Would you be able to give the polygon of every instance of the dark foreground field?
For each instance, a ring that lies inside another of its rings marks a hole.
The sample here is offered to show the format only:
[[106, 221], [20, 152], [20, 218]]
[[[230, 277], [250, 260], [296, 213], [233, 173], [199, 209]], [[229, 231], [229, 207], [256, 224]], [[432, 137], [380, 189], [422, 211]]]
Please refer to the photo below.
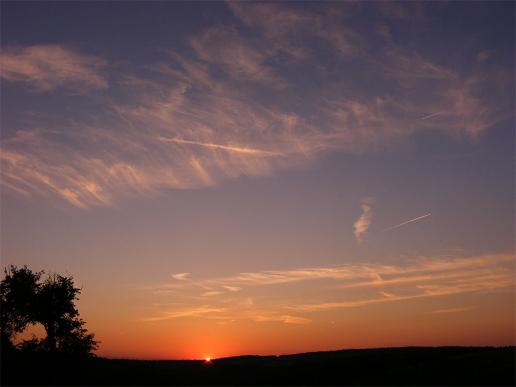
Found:
[[116, 360], [101, 358], [76, 359], [66, 358], [52, 358], [37, 354], [2, 356], [2, 385], [348, 385], [352, 386], [369, 385], [397, 385], [486, 386], [515, 385], [516, 347], [499, 348], [485, 347], [447, 347], [433, 348], [409, 347], [403, 348], [352, 350], [310, 353], [280, 356], [246, 356], [216, 359], [209, 364], [202, 361], [156, 361]]

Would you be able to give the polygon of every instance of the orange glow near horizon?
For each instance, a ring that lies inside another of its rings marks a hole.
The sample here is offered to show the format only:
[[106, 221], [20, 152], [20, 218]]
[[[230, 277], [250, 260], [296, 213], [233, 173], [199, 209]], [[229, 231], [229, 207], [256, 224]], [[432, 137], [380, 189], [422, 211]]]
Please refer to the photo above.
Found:
[[[304, 324], [287, 323], [280, 321], [248, 321], [245, 315], [233, 322], [211, 323], [209, 317], [189, 317], [153, 322], [136, 322], [123, 334], [118, 332], [115, 322], [99, 325], [94, 316], [85, 315], [89, 326], [101, 343], [98, 356], [147, 359], [209, 359], [241, 355], [277, 355], [317, 351], [363, 348], [417, 346], [499, 346], [516, 345], [513, 290], [481, 294], [463, 294], [431, 299], [401, 301], [339, 310], [331, 310], [309, 314], [312, 322]], [[465, 303], [471, 307], [456, 308], [461, 303]]]
[[[515, 320], [513, 255], [509, 254], [452, 258], [437, 257], [395, 265], [351, 265], [254, 273], [216, 278], [190, 280], [186, 274], [157, 287], [168, 291], [168, 285], [174, 293], [146, 291], [140, 295], [147, 305], [156, 305], [138, 310], [129, 307], [137, 295], [136, 291], [115, 295], [121, 307], [119, 311], [107, 311], [110, 299], [103, 299], [104, 308], [94, 293], [81, 301], [80, 310], [90, 329], [102, 343], [98, 352], [100, 356], [157, 359], [201, 359], [242, 355], [269, 355], [340, 349], [402, 346], [515, 345]], [[217, 289], [208, 295], [202, 295], [206, 288]], [[281, 304], [277, 297], [278, 291], [282, 293]], [[325, 299], [338, 301], [329, 304]], [[170, 306], [167, 299], [175, 301]]]
[[[139, 289], [116, 294], [95, 294], [94, 290], [84, 291], [78, 305], [82, 316], [100, 344], [97, 355], [115, 358], [150, 359], [193, 359], [203, 360], [242, 355], [277, 355], [318, 351], [360, 348], [418, 346], [515, 346], [515, 308], [513, 259], [511, 254], [447, 259], [435, 258], [396, 266], [354, 265], [255, 273], [191, 281], [184, 275], [167, 282], [173, 286], [173, 305], [165, 303], [170, 294], [150, 291], [138, 293]], [[29, 339], [32, 333], [43, 338], [44, 330], [37, 324], [22, 336]], [[197, 292], [204, 292], [206, 287], [223, 289], [215, 295], [197, 296]], [[132, 305], [138, 296], [141, 304], [155, 306], [138, 309]], [[340, 302], [314, 302], [315, 296]], [[285, 303], [278, 303], [276, 295], [280, 290]], [[322, 274], [333, 278], [321, 279]], [[116, 304], [119, 309], [110, 308]]]

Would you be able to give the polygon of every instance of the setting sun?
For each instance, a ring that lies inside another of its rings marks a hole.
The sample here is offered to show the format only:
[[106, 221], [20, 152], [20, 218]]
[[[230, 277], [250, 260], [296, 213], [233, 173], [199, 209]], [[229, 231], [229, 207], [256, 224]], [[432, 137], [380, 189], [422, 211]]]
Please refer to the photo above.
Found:
[[211, 357], [206, 357], [205, 360], [206, 363], [211, 363]]

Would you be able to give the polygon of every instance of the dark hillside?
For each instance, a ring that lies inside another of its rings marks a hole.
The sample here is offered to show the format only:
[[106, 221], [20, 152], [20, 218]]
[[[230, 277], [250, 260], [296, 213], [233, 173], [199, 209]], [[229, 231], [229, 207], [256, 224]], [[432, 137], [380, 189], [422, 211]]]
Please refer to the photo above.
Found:
[[485, 347], [440, 347], [436, 348], [408, 347], [404, 348], [349, 350], [278, 356], [244, 356], [216, 359], [209, 364], [202, 361], [155, 361], [119, 360], [100, 358], [75, 359], [71, 358], [52, 358], [39, 354], [4, 356], [2, 360], [2, 385], [348, 385], [352, 386], [395, 385], [488, 386], [515, 385], [516, 347], [499, 348]]

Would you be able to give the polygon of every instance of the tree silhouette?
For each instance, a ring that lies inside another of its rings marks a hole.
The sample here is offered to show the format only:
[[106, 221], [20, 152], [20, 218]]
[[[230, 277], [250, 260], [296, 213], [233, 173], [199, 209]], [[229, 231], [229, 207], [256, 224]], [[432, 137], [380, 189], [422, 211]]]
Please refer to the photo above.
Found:
[[12, 265], [4, 270], [5, 277], [0, 284], [0, 299], [2, 344], [3, 348], [14, 348], [13, 337], [16, 333], [22, 332], [28, 324], [39, 323], [43, 325], [47, 335], [45, 339], [41, 340], [34, 338], [21, 343], [18, 347], [25, 351], [43, 350], [53, 353], [63, 353], [79, 355], [91, 354], [93, 350], [97, 348], [97, 343], [94, 339], [94, 335], [90, 333], [84, 328], [85, 322], [80, 318], [75, 303], [81, 290], [74, 286], [73, 277], [68, 277], [57, 274], [49, 275], [44, 281], [40, 281], [44, 272], [33, 272], [25, 266], [19, 269]]
[[35, 315], [35, 320], [41, 323], [45, 329], [47, 334], [46, 343], [49, 351], [55, 352], [59, 344], [58, 341], [63, 339], [64, 335], [71, 331], [74, 319], [79, 315], [74, 303], [81, 289], [73, 287], [73, 279], [54, 274], [53, 276], [49, 276], [47, 280], [41, 285], [36, 295], [36, 304], [33, 311]]
[[39, 287], [39, 282], [42, 272], [33, 272], [25, 266], [19, 269], [14, 266], [4, 269], [5, 278], [0, 282], [0, 327], [2, 348], [13, 349], [12, 339], [15, 334], [22, 332], [29, 323], [35, 323], [33, 314], [35, 298]]

